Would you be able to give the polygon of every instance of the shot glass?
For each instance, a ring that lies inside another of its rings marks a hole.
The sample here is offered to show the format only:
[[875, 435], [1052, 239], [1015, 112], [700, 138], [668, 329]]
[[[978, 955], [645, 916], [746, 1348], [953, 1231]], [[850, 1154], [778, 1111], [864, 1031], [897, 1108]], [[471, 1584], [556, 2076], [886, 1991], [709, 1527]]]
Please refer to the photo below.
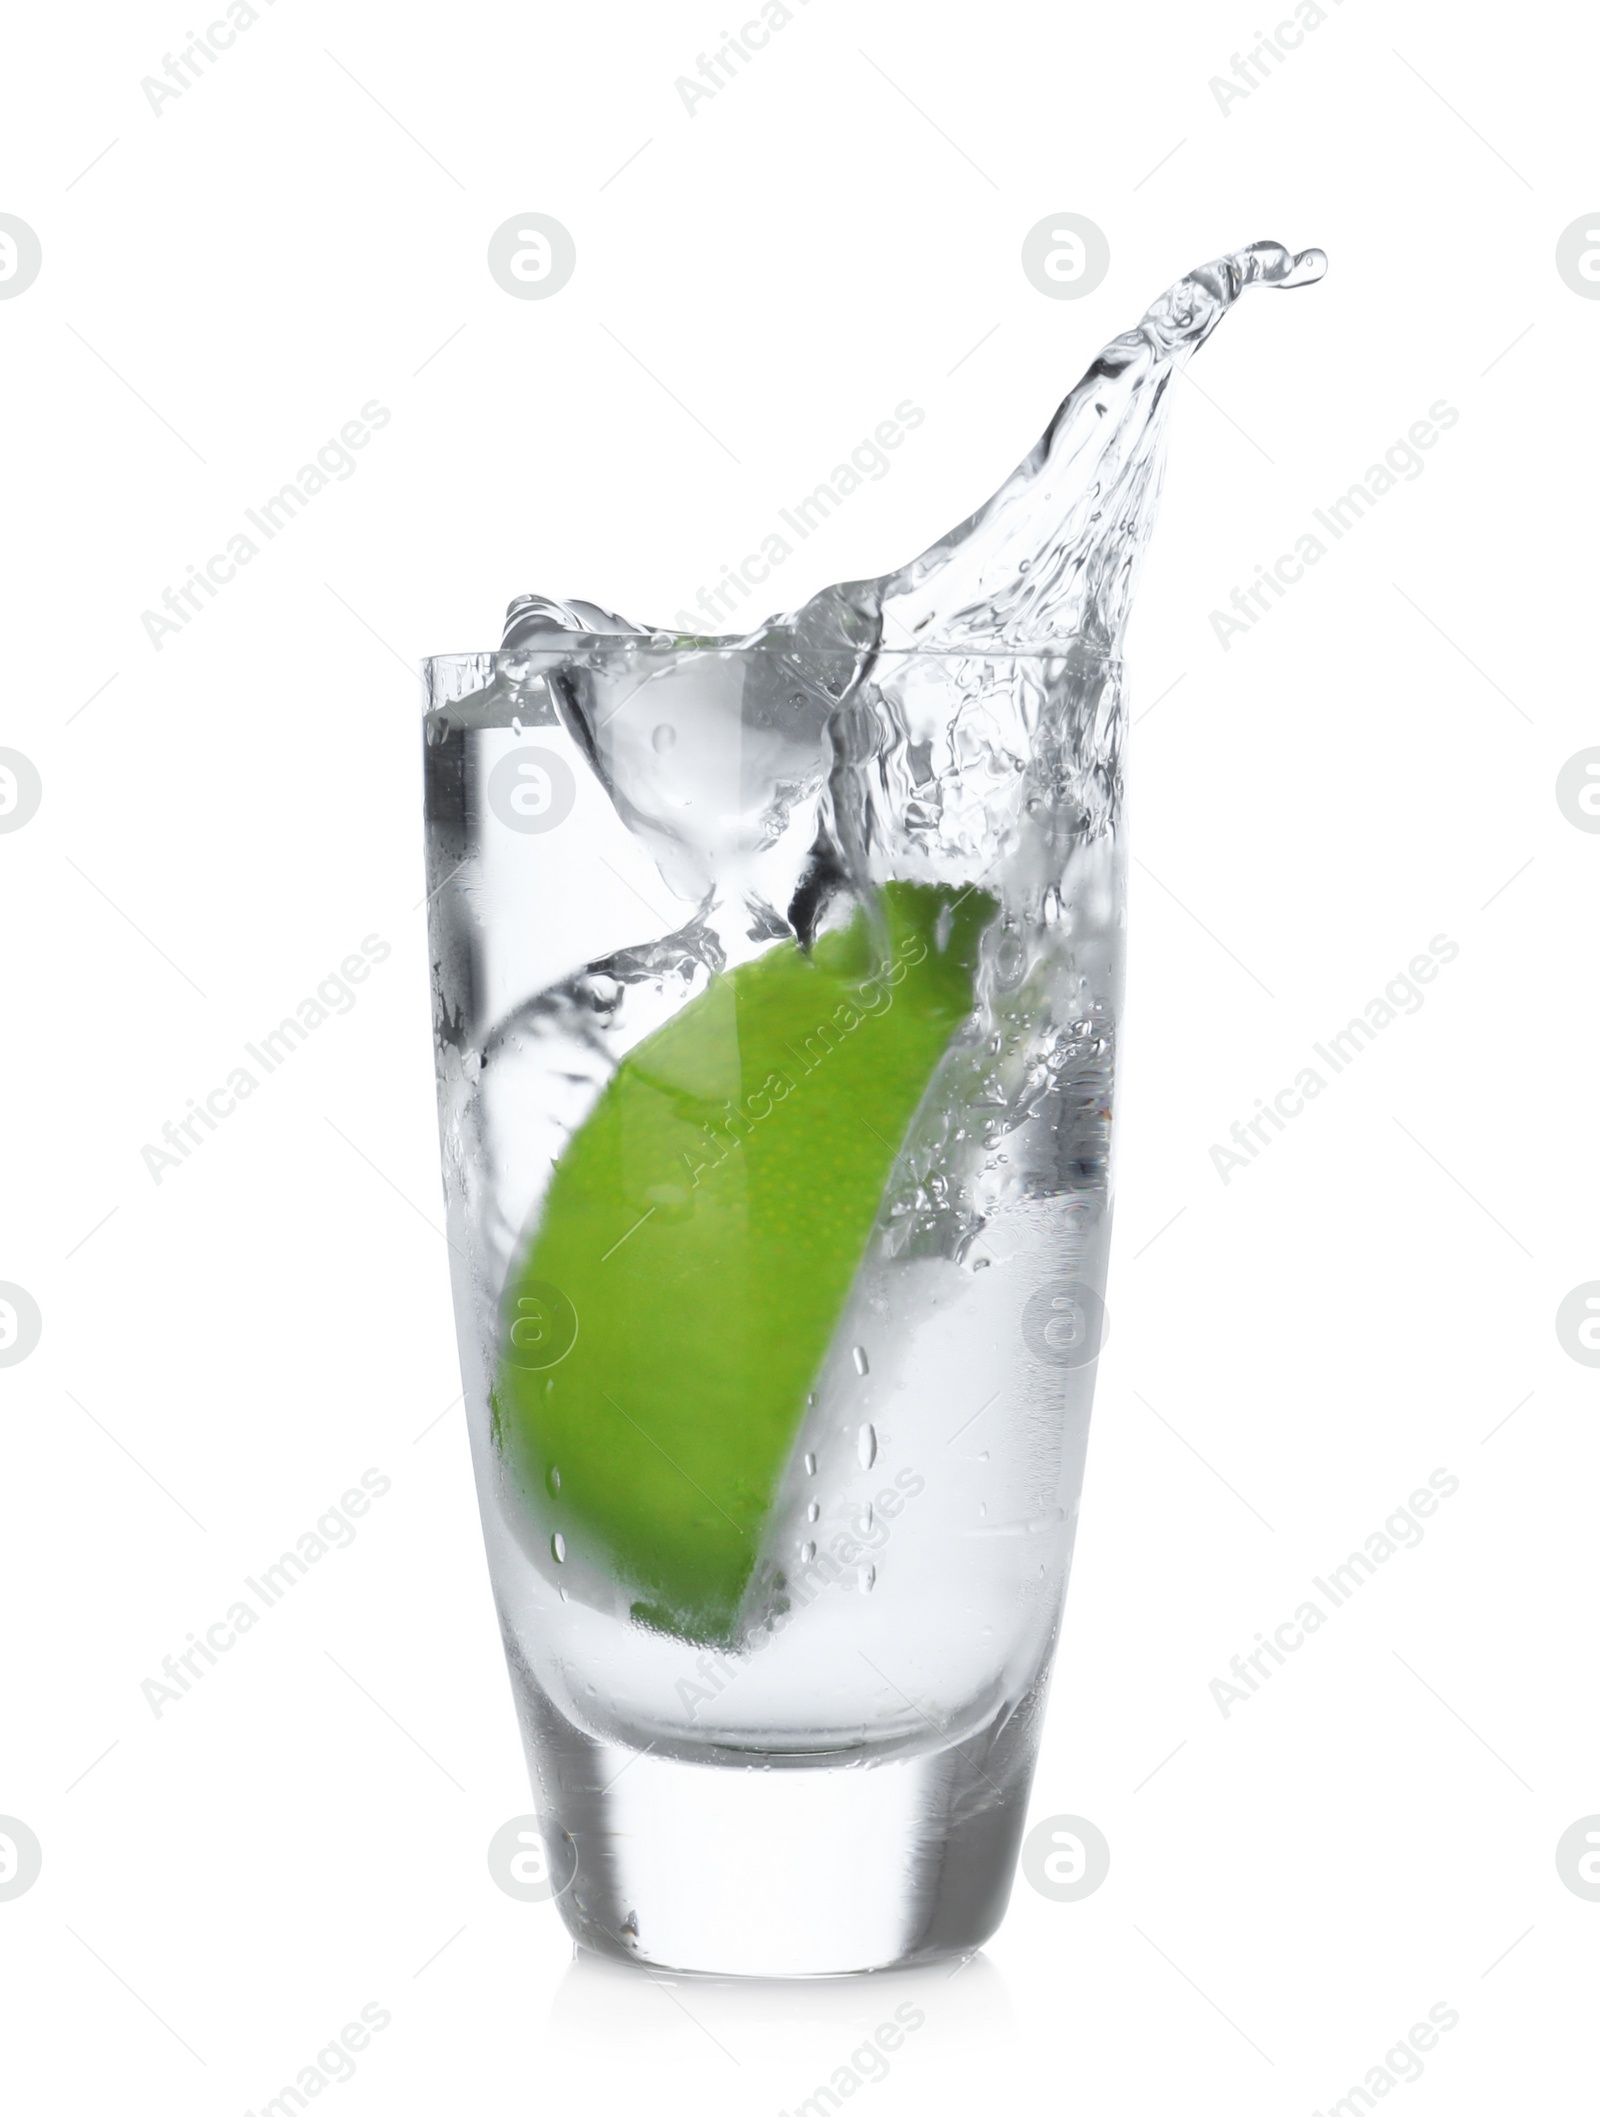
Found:
[[1080, 641], [1035, 654], [933, 654], [548, 632], [514, 651], [440, 656], [425, 664], [426, 837], [442, 1158], [460, 1351], [488, 1561], [557, 1902], [578, 1943], [609, 1956], [692, 1972], [790, 1977], [898, 1967], [972, 1950], [1000, 1923], [1011, 1888], [1074, 1538], [1103, 1305], [1111, 1200], [1111, 1096], [1123, 929], [1119, 668]]

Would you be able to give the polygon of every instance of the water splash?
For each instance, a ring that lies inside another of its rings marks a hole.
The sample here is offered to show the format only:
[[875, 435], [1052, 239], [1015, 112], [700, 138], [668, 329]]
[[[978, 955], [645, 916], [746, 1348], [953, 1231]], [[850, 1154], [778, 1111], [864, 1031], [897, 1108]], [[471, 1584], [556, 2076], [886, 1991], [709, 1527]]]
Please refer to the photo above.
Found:
[[[1005, 846], [1028, 797], [1069, 813], [1070, 830], [1095, 836], [1113, 827], [1119, 805], [1123, 711], [1118, 658], [1142, 556], [1156, 517], [1171, 383], [1249, 286], [1305, 286], [1326, 272], [1325, 253], [1260, 242], [1196, 268], [1161, 295], [1137, 325], [1104, 346], [1022, 462], [984, 504], [908, 564], [879, 577], [829, 585], [800, 608], [738, 637], [695, 639], [639, 628], [591, 603], [521, 595], [509, 607], [502, 652], [572, 645], [575, 659], [556, 703], [626, 823], [650, 842], [669, 884], [696, 905], [776, 845], [830, 773], [838, 860], [860, 894], [895, 872], [933, 881], [973, 881]], [[720, 688], [662, 651], [695, 644], [728, 660]], [[580, 643], [599, 635], [609, 651], [586, 665]]]
[[[801, 654], [835, 649], [864, 655], [880, 648], [1036, 650], [1076, 637], [1114, 655], [1125, 627], [1138, 561], [1159, 497], [1161, 450], [1169, 385], [1250, 285], [1286, 288], [1314, 283], [1326, 272], [1327, 258], [1319, 248], [1296, 253], [1267, 240], [1198, 267], [1161, 294], [1136, 326], [1109, 342], [1063, 401], [1035, 446], [987, 502], [908, 564], [885, 576], [827, 586], [801, 608], [721, 645], [772, 643], [789, 634]], [[509, 652], [555, 633], [629, 634], [658, 639], [674, 636], [635, 626], [591, 603], [524, 594], [509, 605], [502, 649]]]
[[1248, 286], [1292, 287], [1315, 282], [1327, 269], [1320, 249], [1293, 254], [1277, 243], [1261, 242], [1196, 269], [1165, 292], [1133, 329], [1110, 341], [1060, 406], [1037, 444], [987, 502], [909, 564], [886, 576], [826, 588], [782, 625], [808, 644], [1010, 652], [1046, 649], [1073, 637], [1114, 656], [1125, 628], [1137, 567], [1157, 507], [1167, 398], [1171, 383]]

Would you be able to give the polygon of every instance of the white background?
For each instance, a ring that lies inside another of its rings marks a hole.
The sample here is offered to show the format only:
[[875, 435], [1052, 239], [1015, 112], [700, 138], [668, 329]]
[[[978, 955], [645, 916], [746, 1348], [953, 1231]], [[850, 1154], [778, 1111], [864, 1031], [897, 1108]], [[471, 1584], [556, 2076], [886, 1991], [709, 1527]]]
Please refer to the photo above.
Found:
[[[416, 659], [494, 642], [514, 591], [586, 594], [644, 621], [670, 618], [909, 396], [927, 421], [772, 581], [772, 607], [906, 559], [994, 488], [1097, 348], [1186, 267], [1261, 236], [1330, 253], [1321, 287], [1246, 301], [1179, 387], [1163, 515], [1131, 630], [1133, 889], [1117, 1234], [1081, 1537], [1032, 1815], [1086, 1815], [1111, 1841], [1110, 1879], [1082, 1903], [1052, 1903], [1025, 1885], [983, 1959], [906, 1981], [927, 2021], [863, 2095], [874, 2108], [955, 2111], [1029, 2095], [1098, 2110], [1326, 2111], [1440, 2000], [1461, 2016], [1399, 2099], [1452, 2112], [1578, 2106], [1591, 2087], [1600, 1908], [1562, 1885], [1556, 1839], [1600, 1804], [1594, 1657], [1598, 1377], [1557, 1343], [1557, 1304], [1600, 1271], [1592, 1094], [1599, 844], [1557, 809], [1558, 768], [1600, 738], [1592, 649], [1595, 305], [1556, 275], [1558, 235], [1596, 205], [1592, 96], [1600, 37], [1579, 10], [1346, 2], [1226, 115], [1208, 85], [1271, 19], [1234, 3], [1087, 8], [810, 0], [738, 79], [689, 115], [673, 85], [735, 20], [700, 0], [574, 8], [279, 2], [158, 117], [139, 85], [200, 19], [166, 5], [89, 3], [12, 18], [0, 204], [39, 232], [43, 273], [0, 313], [6, 465], [4, 744], [42, 774], [38, 816], [0, 841], [9, 1022], [0, 1274], [39, 1302], [42, 1342], [0, 1376], [4, 1642], [0, 1807], [39, 1836], [41, 1879], [0, 1909], [1, 2063], [21, 2110], [256, 2111], [371, 2000], [393, 2016], [332, 2099], [351, 2111], [792, 2110], [905, 1995], [881, 1982], [783, 1990], [678, 1984], [574, 1962], [555, 1911], [498, 1892], [484, 1847], [530, 1801], [480, 1553], [441, 1240], [421, 893]], [[159, 1720], [139, 1688], [371, 1465], [393, 1481], [360, 1530]], [[393, 951], [337, 1018], [157, 1186], [140, 1153], [369, 933]], [[1425, 998], [1226, 1186], [1209, 1153], [1437, 933], [1460, 948]], [[1290, 1663], [1224, 1719], [1207, 1687], [1440, 1466], [1460, 1491]], [[1223, 652], [1208, 618], [1442, 397], [1460, 422], [1267, 618]], [[372, 398], [393, 412], [357, 462], [158, 653], [140, 619]], [[484, 266], [491, 231], [536, 209], [573, 231], [578, 271], [558, 298], [513, 301]], [[1045, 300], [1019, 269], [1024, 233], [1066, 210], [1107, 231], [1110, 275], [1082, 301]]]

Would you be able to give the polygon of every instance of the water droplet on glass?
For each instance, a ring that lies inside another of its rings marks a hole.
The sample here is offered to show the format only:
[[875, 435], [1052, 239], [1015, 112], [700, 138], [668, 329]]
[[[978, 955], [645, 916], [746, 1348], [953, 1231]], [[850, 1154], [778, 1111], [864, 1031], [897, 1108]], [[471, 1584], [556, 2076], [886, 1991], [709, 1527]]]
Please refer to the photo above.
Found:
[[874, 1565], [868, 1565], [862, 1572], [860, 1578], [862, 1593], [870, 1593], [875, 1584], [876, 1576], [876, 1569]]
[[808, 1475], [815, 1476], [817, 1469], [817, 1458], [815, 1454], [808, 1451], [804, 1457], [804, 1467]]
[[552, 1495], [558, 1494], [561, 1488], [561, 1474], [558, 1467], [552, 1463], [547, 1476], [547, 1485]]
[[566, 1558], [566, 1545], [564, 1537], [561, 1532], [557, 1531], [551, 1537], [551, 1548], [552, 1554], [557, 1563], [564, 1563]]
[[815, 1559], [817, 1552], [817, 1547], [814, 1541], [807, 1540], [800, 1545], [800, 1556], [802, 1564], [808, 1564]]
[[814, 1501], [808, 1504], [806, 1512], [806, 1518], [808, 1522], [815, 1523], [820, 1517], [820, 1504]]
[[852, 1348], [852, 1358], [858, 1374], [864, 1376], [870, 1372], [867, 1351], [859, 1345]]
[[653, 750], [659, 755], [666, 753], [674, 746], [676, 739], [676, 730], [669, 724], [661, 723], [654, 730], [651, 738]]
[[877, 1438], [874, 1426], [868, 1422], [860, 1428], [858, 1438], [858, 1456], [863, 1469], [870, 1469], [875, 1462], [877, 1451]]
[[874, 1525], [875, 1516], [873, 1505], [869, 1502], [865, 1508], [862, 1523], [862, 1533], [870, 1533]]

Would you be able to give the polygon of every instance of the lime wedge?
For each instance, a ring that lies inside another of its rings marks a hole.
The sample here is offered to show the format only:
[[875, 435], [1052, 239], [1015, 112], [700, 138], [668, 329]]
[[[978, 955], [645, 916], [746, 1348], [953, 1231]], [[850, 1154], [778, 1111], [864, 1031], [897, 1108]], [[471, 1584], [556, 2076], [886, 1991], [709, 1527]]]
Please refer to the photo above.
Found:
[[882, 893], [883, 928], [875, 939], [863, 914], [806, 953], [788, 941], [723, 975], [626, 1057], [557, 1165], [535, 1234], [506, 1291], [494, 1414], [501, 1450], [558, 1525], [552, 1548], [577, 1547], [626, 1585], [636, 1618], [693, 1641], [730, 1638], [776, 1492], [908, 1127], [956, 1028], [971, 1011], [979, 940], [996, 907], [985, 894], [893, 883]]

